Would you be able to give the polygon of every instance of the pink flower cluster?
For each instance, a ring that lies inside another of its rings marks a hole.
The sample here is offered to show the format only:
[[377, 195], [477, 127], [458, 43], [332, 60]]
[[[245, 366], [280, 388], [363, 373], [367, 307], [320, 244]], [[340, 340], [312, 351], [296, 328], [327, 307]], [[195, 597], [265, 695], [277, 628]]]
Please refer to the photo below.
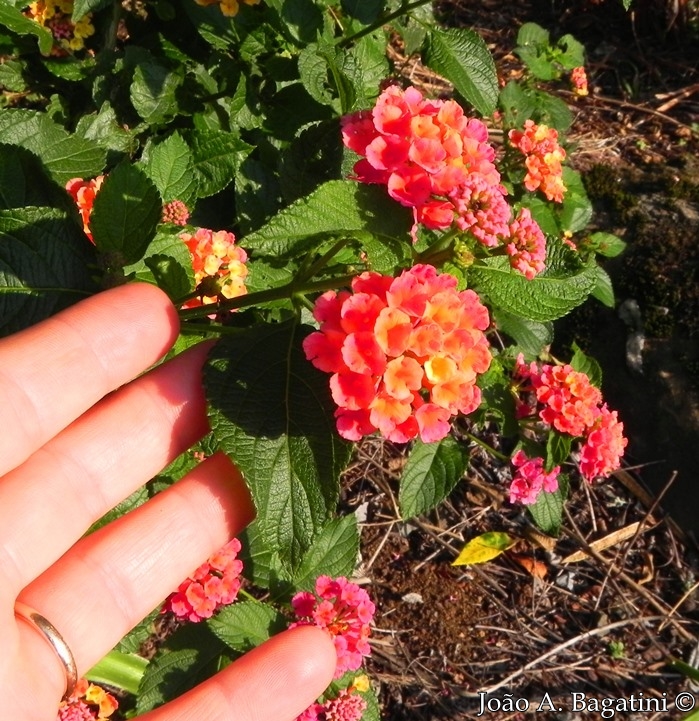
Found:
[[538, 125], [529, 119], [525, 121], [523, 130], [511, 129], [508, 135], [511, 145], [522, 153], [525, 157], [525, 164], [527, 171], [524, 181], [525, 188], [531, 192], [541, 189], [548, 201], [562, 202], [566, 189], [562, 177], [562, 162], [566, 156], [565, 150], [558, 144], [558, 134], [556, 130], [543, 124]]
[[[415, 241], [418, 223], [432, 229], [447, 229], [453, 226], [472, 235], [483, 245], [491, 248], [507, 244], [513, 267], [531, 277], [538, 273], [545, 256], [545, 239], [535, 222], [521, 218], [514, 232], [510, 224], [511, 210], [505, 198], [506, 191], [500, 182], [500, 175], [494, 163], [495, 151], [488, 141], [487, 127], [480, 121], [465, 116], [462, 108], [455, 101], [427, 100], [412, 86], [405, 90], [390, 85], [380, 96], [372, 111], [361, 111], [342, 118], [343, 144], [363, 157], [354, 166], [355, 178], [361, 182], [385, 184], [390, 196], [404, 206], [412, 208], [415, 222], [412, 232]], [[529, 264], [525, 256], [513, 251], [525, 247], [530, 254], [535, 247], [536, 262]]]
[[510, 487], [510, 503], [518, 502], [527, 505], [534, 504], [542, 491], [553, 492], [558, 489], [558, 475], [561, 471], [559, 466], [554, 467], [551, 472], [545, 474], [543, 466], [543, 459], [538, 457], [530, 459], [522, 450], [518, 450], [510, 460], [517, 470]]
[[328, 291], [316, 301], [314, 315], [321, 329], [309, 335], [302, 344], [307, 358], [320, 370], [331, 373], [330, 385], [332, 396], [338, 407], [335, 413], [338, 431], [344, 438], [355, 441], [378, 430], [384, 437], [395, 442], [406, 442], [419, 435], [424, 442], [440, 440], [448, 434], [452, 415], [471, 413], [480, 405], [481, 391], [476, 385], [477, 376], [488, 369], [491, 359], [488, 341], [483, 332], [489, 325], [489, 314], [473, 290], [457, 291], [457, 280], [449, 274], [439, 274], [431, 265], [416, 265], [395, 278], [367, 271], [352, 281], [352, 291]]
[[219, 295], [229, 300], [247, 293], [245, 282], [248, 272], [246, 264], [247, 255], [244, 249], [237, 245], [235, 235], [226, 231], [214, 231], [204, 228], [197, 228], [194, 234], [184, 233], [180, 235], [190, 251], [196, 286], [201, 293], [200, 297], [187, 302], [183, 307], [193, 307], [216, 303]]
[[315, 592], [299, 592], [292, 598], [292, 607], [298, 620], [290, 624], [290, 628], [303, 625], [315, 625], [325, 630], [333, 639], [337, 656], [335, 678], [339, 678], [347, 671], [357, 670], [361, 665], [364, 657], [370, 655], [370, 648], [368, 640], [370, 633], [370, 624], [374, 615], [375, 607], [366, 591], [343, 577], [333, 579], [327, 576], [321, 576], [316, 579]]
[[327, 700], [323, 703], [314, 703], [300, 715], [297, 717], [296, 721], [360, 721], [367, 707], [366, 701], [351, 688], [341, 690], [335, 698]]
[[579, 96], [587, 96], [589, 92], [588, 87], [588, 80], [584, 66], [580, 66], [573, 69], [570, 76], [571, 85], [575, 94]]
[[60, 703], [57, 715], [57, 721], [106, 721], [117, 709], [119, 704], [114, 696], [83, 678], [78, 681], [75, 688], [68, 698]]
[[241, 549], [241, 543], [235, 537], [213, 555], [190, 576], [179, 585], [178, 590], [169, 596], [164, 603], [163, 612], [171, 611], [180, 619], [197, 622], [210, 617], [222, 606], [232, 603], [236, 598], [241, 585], [240, 576], [243, 566], [237, 555]]
[[529, 382], [519, 390], [534, 391], [536, 402], [534, 408], [524, 405], [522, 414], [538, 413], [538, 417], [545, 423], [560, 432], [583, 439], [580, 466], [581, 473], [589, 482], [599, 476], [605, 477], [618, 468], [627, 442], [623, 435], [623, 424], [618, 421], [617, 413], [603, 404], [601, 391], [593, 386], [585, 373], [576, 371], [569, 365], [555, 365], [544, 364], [540, 366], [533, 362], [528, 367], [520, 355], [515, 371], [516, 375]]

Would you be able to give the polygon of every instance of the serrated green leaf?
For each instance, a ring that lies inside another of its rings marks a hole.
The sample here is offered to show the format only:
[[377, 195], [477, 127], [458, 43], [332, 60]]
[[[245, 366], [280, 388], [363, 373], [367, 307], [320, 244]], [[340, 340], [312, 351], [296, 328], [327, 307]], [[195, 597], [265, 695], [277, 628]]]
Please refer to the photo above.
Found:
[[537, 527], [548, 535], [556, 537], [560, 531], [562, 520], [564, 504], [567, 497], [569, 485], [568, 480], [566, 475], [562, 474], [558, 476], [558, 489], [554, 492], [541, 491], [535, 503], [527, 507]]
[[43, 55], [49, 55], [53, 47], [53, 37], [50, 31], [35, 21], [25, 16], [19, 8], [15, 8], [10, 3], [4, 2], [0, 4], [0, 24], [15, 33], [22, 35], [33, 35], [37, 37], [39, 49]]
[[72, 13], [72, 20], [74, 23], [78, 21], [88, 13], [93, 13], [98, 11], [110, 4], [110, 0], [75, 0]]
[[244, 239], [243, 245], [262, 255], [285, 256], [301, 253], [314, 243], [314, 238], [320, 235], [349, 236], [359, 233], [370, 234], [379, 239], [383, 237], [397, 239], [408, 244], [411, 219], [409, 212], [390, 199], [382, 189], [348, 181], [329, 181], [305, 198], [301, 199], [282, 211], [261, 228]]
[[566, 191], [560, 213], [560, 222], [563, 230], [574, 233], [585, 229], [591, 220], [593, 211], [592, 206], [579, 173], [568, 167], [564, 167], [562, 176]]
[[115, 647], [115, 650], [124, 653], [138, 653], [144, 643], [153, 635], [154, 626], [153, 622], [157, 619], [160, 614], [160, 608], [156, 608], [121, 639]]
[[573, 355], [570, 364], [574, 370], [586, 374], [594, 386], [598, 388], [602, 386], [603, 371], [598, 361], [592, 357], [584, 353], [576, 343], [572, 343]]
[[597, 278], [596, 285], [590, 294], [604, 305], [610, 308], [614, 308], [615, 304], [615, 297], [611, 278], [605, 270], [598, 265], [596, 269]]
[[522, 25], [518, 30], [517, 41], [517, 46], [545, 46], [549, 45], [550, 37], [549, 31], [536, 23], [530, 22]]
[[95, 199], [90, 220], [90, 228], [96, 246], [101, 252], [118, 254], [125, 264], [134, 263], [142, 258], [154, 236], [162, 214], [162, 203], [156, 187], [140, 168], [127, 162], [123, 162], [107, 175]]
[[232, 182], [241, 164], [254, 148], [240, 139], [237, 134], [222, 131], [206, 129], [197, 129], [191, 133], [187, 139], [192, 152], [194, 173], [197, 183], [197, 194], [199, 198], [211, 196], [222, 190]]
[[590, 235], [585, 242], [585, 247], [593, 250], [597, 253], [606, 257], [616, 257], [624, 251], [626, 247], [626, 243], [620, 238], [614, 234], [603, 232], [597, 232]]
[[62, 212], [52, 208], [40, 207], [27, 207], [0, 211], [0, 336], [8, 335], [38, 322], [95, 291], [89, 268], [94, 259], [89, 243], [77, 225]]
[[0, 66], [0, 86], [6, 90], [12, 92], [23, 92], [27, 90], [28, 86], [24, 76], [26, 68], [25, 63], [7, 58]]
[[118, 124], [116, 114], [109, 102], [105, 102], [96, 114], [84, 115], [80, 118], [76, 127], [76, 135], [96, 143], [101, 147], [118, 156], [128, 155], [134, 152], [139, 145], [133, 134]]
[[282, 562], [278, 552], [269, 548], [262, 537], [257, 522], [253, 521], [239, 536], [242, 546], [239, 557], [243, 562], [243, 573], [245, 577], [258, 587], [271, 590], [273, 597], [289, 596], [293, 588], [291, 580], [291, 575]]
[[285, 629], [288, 624], [284, 616], [272, 606], [256, 601], [238, 601], [221, 609], [216, 615], [207, 621], [207, 626], [222, 642], [235, 651], [244, 653], [258, 646], [276, 634]]
[[426, 65], [453, 83], [457, 92], [483, 115], [491, 115], [496, 107], [498, 96], [497, 74], [492, 56], [483, 39], [471, 29], [456, 28], [442, 29], [438, 27], [432, 27], [428, 29], [423, 60]]
[[327, 84], [328, 64], [327, 58], [319, 52], [316, 43], [302, 49], [298, 57], [298, 65], [299, 75], [304, 87], [311, 97], [321, 104], [333, 105], [335, 99], [330, 92]]
[[164, 203], [174, 200], [179, 200], [189, 207], [197, 195], [197, 182], [194, 170], [194, 157], [188, 145], [178, 132], [175, 132], [162, 142], [148, 147], [144, 153], [143, 169], [155, 184]]
[[362, 38], [351, 47], [348, 52], [343, 53], [341, 69], [351, 81], [358, 96], [357, 101], [360, 107], [365, 107], [379, 95], [381, 81], [388, 76], [390, 72], [388, 60], [386, 56], [386, 38], [384, 32], [377, 32]]
[[239, 467], [250, 489], [257, 512], [257, 523], [264, 542], [293, 568], [297, 567], [333, 513], [339, 492], [339, 475], [347, 462], [348, 446], [336, 433], [327, 376], [317, 371], [306, 359], [300, 343], [310, 330], [292, 321], [281, 324], [261, 324], [224, 339], [215, 346], [205, 368], [205, 388], [210, 407], [209, 415], [213, 433], [223, 449]]
[[496, 327], [504, 333], [512, 338], [527, 357], [531, 359], [537, 357], [546, 346], [550, 345], [553, 340], [553, 325], [549, 322], [543, 323], [530, 320], [517, 316], [501, 308], [497, 308], [493, 311]]
[[510, 548], [516, 543], [518, 539], [514, 538], [503, 532], [490, 531], [482, 534], [470, 540], [464, 547], [457, 557], [452, 563], [453, 566], [479, 564], [487, 562], [494, 559]]
[[548, 435], [546, 449], [546, 460], [544, 468], [547, 473], [550, 473], [555, 466], [559, 466], [569, 458], [572, 442], [572, 437], [567, 434], [561, 433], [551, 430]]
[[184, 242], [179, 236], [179, 231], [170, 232], [160, 231], [149, 245], [144, 256], [135, 263], [124, 267], [123, 271], [126, 276], [133, 275], [136, 280], [152, 283], [164, 290], [173, 301], [183, 297], [194, 289], [195, 282], [190, 253]]
[[181, 627], [168, 638], [147, 667], [139, 688], [136, 706], [139, 716], [181, 695], [194, 687], [218, 670], [219, 660], [226, 647], [204, 624], [188, 624]]
[[[565, 315], [584, 301], [595, 287], [597, 278], [594, 263], [587, 263], [568, 275], [561, 272], [554, 260], [553, 253], [549, 252], [547, 271], [528, 281], [523, 275], [512, 271], [507, 258], [492, 258], [484, 260], [484, 265], [474, 266], [470, 269], [470, 278], [475, 289], [488, 297], [494, 306], [505, 308], [510, 312], [520, 317], [540, 322], [552, 321]], [[549, 250], [553, 247], [549, 239]]]
[[149, 124], [158, 124], [163, 123], [178, 114], [179, 110], [176, 93], [183, 81], [183, 74], [181, 70], [173, 71], [154, 61], [137, 64], [130, 90], [130, 98], [133, 105], [140, 117]]
[[92, 533], [138, 507], [149, 500], [149, 493], [145, 486], [142, 486], [110, 510], [90, 527], [87, 533]]
[[402, 518], [410, 518], [428, 511], [437, 506], [453, 489], [462, 477], [468, 463], [468, 455], [454, 438], [447, 436], [439, 442], [427, 443], [417, 440], [412, 448], [404, 469], [399, 492], [399, 506]]
[[70, 134], [44, 114], [22, 109], [9, 109], [0, 113], [0, 142], [23, 147], [38, 156], [50, 175], [59, 185], [64, 186], [68, 180], [76, 177], [89, 178], [98, 175], [104, 167], [106, 151], [95, 143]]
[[314, 587], [316, 578], [321, 575], [327, 575], [333, 577], [350, 576], [356, 566], [359, 549], [359, 536], [356, 519], [354, 514], [331, 520], [324, 528], [307, 552], [293, 578], [294, 586], [299, 589], [310, 590]]
[[584, 66], [585, 62], [585, 54], [584, 47], [573, 35], [567, 34], [558, 39], [557, 46], [562, 51], [556, 55], [556, 60], [568, 71], [580, 66]]

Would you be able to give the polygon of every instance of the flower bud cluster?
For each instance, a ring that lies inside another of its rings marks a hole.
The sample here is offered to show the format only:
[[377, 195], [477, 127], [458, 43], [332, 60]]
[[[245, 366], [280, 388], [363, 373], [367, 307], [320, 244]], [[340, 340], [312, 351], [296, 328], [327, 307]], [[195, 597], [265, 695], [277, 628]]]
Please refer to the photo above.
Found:
[[335, 678], [340, 678], [345, 672], [359, 669], [365, 656], [371, 655], [368, 640], [370, 633], [370, 625], [375, 612], [375, 607], [367, 592], [343, 577], [333, 579], [327, 576], [319, 576], [316, 581], [314, 593], [305, 591], [297, 593], [292, 599], [292, 607], [298, 620], [290, 624], [290, 628], [305, 625], [315, 625], [325, 630], [333, 640], [337, 656]]
[[226, 231], [214, 231], [204, 228], [199, 228], [193, 233], [184, 233], [179, 236], [186, 244], [190, 252], [196, 285], [200, 292], [200, 296], [187, 302], [183, 307], [194, 307], [216, 303], [219, 296], [230, 299], [246, 294], [245, 278], [249, 272], [246, 265], [247, 255], [244, 249], [237, 245], [235, 235]]
[[530, 459], [522, 450], [518, 450], [510, 460], [517, 470], [510, 487], [510, 495], [509, 499], [511, 503], [521, 503], [527, 505], [535, 503], [541, 491], [554, 492], [558, 487], [558, 476], [561, 467], [556, 466], [548, 474], [544, 471], [542, 458], [537, 457]]
[[186, 226], [190, 214], [186, 205], [180, 200], [173, 200], [163, 205], [161, 222], [182, 226]]
[[582, 97], [587, 96], [589, 92], [588, 87], [588, 80], [584, 66], [580, 66], [573, 69], [570, 76], [571, 85], [575, 94]]
[[439, 274], [431, 265], [416, 265], [395, 278], [372, 272], [363, 273], [352, 281], [352, 292], [328, 291], [316, 301], [314, 315], [321, 329], [309, 335], [303, 344], [306, 357], [319, 369], [333, 374], [330, 381], [331, 395], [338, 407], [335, 413], [339, 435], [349, 440], [357, 440], [378, 430], [386, 438], [395, 442], [406, 442], [419, 435], [424, 442], [440, 440], [448, 434], [450, 417], [473, 412], [480, 405], [481, 393], [476, 384], [477, 377], [488, 369], [491, 359], [488, 341], [483, 332], [489, 326], [489, 314], [473, 290], [458, 291], [456, 278], [448, 274]]
[[586, 374], [575, 370], [569, 365], [531, 364], [527, 367], [520, 354], [514, 374], [529, 384], [520, 386], [520, 391], [533, 391], [535, 399], [534, 406], [523, 404], [519, 411], [521, 416], [538, 413], [539, 419], [557, 431], [583, 440], [581, 451], [580, 468], [582, 474], [589, 482], [598, 477], [607, 477], [619, 467], [627, 442], [623, 435], [623, 425], [618, 419], [616, 411], [610, 411], [603, 401], [601, 391], [593, 385]]
[[531, 119], [525, 121], [523, 130], [514, 129], [509, 131], [508, 137], [511, 145], [524, 155], [527, 172], [524, 179], [524, 187], [531, 192], [540, 189], [549, 201], [562, 202], [566, 189], [562, 176], [562, 162], [566, 156], [565, 150], [558, 144], [558, 132], [544, 124], [537, 125]]
[[237, 555], [241, 549], [241, 543], [235, 537], [213, 555], [192, 574], [179, 585], [178, 590], [170, 595], [164, 603], [163, 612], [173, 612], [179, 619], [197, 622], [210, 617], [222, 606], [232, 603], [236, 598], [241, 585], [240, 576], [243, 566]]

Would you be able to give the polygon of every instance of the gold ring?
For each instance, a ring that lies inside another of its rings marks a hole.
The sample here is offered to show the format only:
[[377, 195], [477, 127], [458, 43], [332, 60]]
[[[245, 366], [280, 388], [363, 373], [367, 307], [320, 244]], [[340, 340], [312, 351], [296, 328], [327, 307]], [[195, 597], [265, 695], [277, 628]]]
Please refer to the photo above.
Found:
[[51, 646], [64, 668], [66, 679], [66, 688], [62, 700], [67, 700], [74, 690], [78, 681], [77, 667], [73, 654], [62, 636], [52, 623], [31, 607], [17, 600], [14, 609], [15, 616], [25, 621], [42, 635]]

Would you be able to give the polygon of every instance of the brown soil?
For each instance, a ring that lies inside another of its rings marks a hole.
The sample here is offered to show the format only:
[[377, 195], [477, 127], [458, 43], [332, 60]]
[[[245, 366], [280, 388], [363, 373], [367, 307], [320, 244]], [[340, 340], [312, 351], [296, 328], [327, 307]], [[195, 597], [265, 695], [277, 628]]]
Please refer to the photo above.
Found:
[[[614, 311], [590, 302], [558, 330], [564, 344], [575, 338], [605, 365], [605, 396], [620, 413], [631, 439], [624, 470], [595, 487], [574, 481], [561, 536], [555, 541], [537, 538], [525, 512], [506, 503], [507, 473], [474, 446], [467, 476], [446, 502], [430, 515], [405, 522], [397, 511], [397, 483], [404, 451], [370, 438], [361, 445], [345, 481], [345, 510], [361, 507], [368, 517], [362, 528], [362, 576], [378, 606], [370, 670], [378, 689], [385, 719], [406, 721], [436, 719], [507, 721], [535, 717], [544, 721], [574, 721], [601, 718], [601, 710], [574, 711], [571, 695], [575, 691], [595, 700], [636, 698], [636, 711], [629, 705], [613, 717], [628, 720], [682, 719], [685, 714], [672, 703], [680, 692], [697, 693], [667, 662], [670, 656], [697, 661], [699, 556], [694, 536], [699, 503], [695, 485], [699, 420], [696, 403], [699, 329], [696, 312], [699, 222], [699, 175], [694, 157], [699, 146], [699, 45], [691, 25], [698, 9], [690, 3], [678, 3], [679, 16], [665, 16], [663, 3], [637, 2], [633, 23], [618, 1], [561, 3], [443, 1], [436, 4], [445, 23], [474, 28], [487, 40], [504, 80], [522, 73], [521, 64], [511, 52], [519, 25], [534, 20], [558, 36], [569, 32], [586, 45], [592, 94], [577, 100], [562, 86], [556, 90], [574, 110], [572, 165], [595, 179], [588, 189], [595, 204], [598, 229], [620, 234], [630, 245], [625, 255], [608, 266], [622, 299], [635, 298], [641, 307], [645, 345], [641, 376], [627, 366], [627, 328]], [[455, 567], [450, 565], [468, 539], [494, 529], [523, 539], [513, 550], [481, 566]], [[404, 73], [432, 92], [449, 92], [427, 71], [405, 57]], [[589, 548], [589, 543], [631, 527], [632, 534], [575, 562], [565, 562], [569, 554]], [[482, 692], [488, 693], [494, 710], [509, 694], [529, 702], [529, 712], [487, 710], [479, 716]], [[538, 705], [547, 692], [556, 710]], [[594, 193], [605, 177], [609, 192]], [[662, 509], [671, 506], [681, 528]]]

